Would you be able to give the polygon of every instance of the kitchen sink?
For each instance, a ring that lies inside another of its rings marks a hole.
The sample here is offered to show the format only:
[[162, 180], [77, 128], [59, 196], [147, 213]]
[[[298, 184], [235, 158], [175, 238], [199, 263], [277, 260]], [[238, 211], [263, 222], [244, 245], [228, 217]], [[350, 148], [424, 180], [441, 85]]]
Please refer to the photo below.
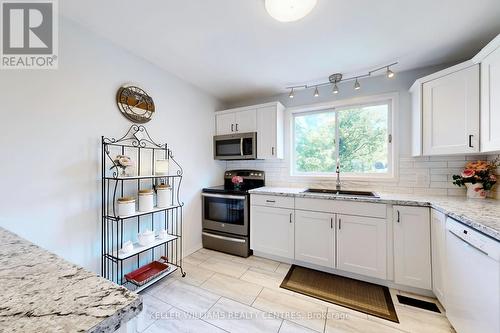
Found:
[[379, 197], [375, 192], [365, 191], [347, 190], [325, 189], [317, 189], [311, 188], [304, 191], [302, 192], [305, 193], [326, 194], [341, 196], [363, 197], [379, 198]]

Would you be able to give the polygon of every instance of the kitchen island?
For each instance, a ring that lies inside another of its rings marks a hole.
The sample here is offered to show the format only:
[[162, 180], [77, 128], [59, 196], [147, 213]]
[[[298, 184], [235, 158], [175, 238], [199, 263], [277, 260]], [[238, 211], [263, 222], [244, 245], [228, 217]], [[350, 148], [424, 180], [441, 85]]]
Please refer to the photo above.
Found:
[[142, 311], [142, 297], [136, 294], [65, 260], [0, 227], [0, 278], [2, 289], [0, 296], [0, 330], [6, 332], [113, 332], [120, 328], [124, 328], [127, 323]]

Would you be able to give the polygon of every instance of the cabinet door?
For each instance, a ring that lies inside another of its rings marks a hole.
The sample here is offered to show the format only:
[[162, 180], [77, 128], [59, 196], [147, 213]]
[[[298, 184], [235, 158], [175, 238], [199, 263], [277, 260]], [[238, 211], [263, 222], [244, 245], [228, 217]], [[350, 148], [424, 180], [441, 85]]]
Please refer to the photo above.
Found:
[[283, 111], [277, 106], [271, 106], [257, 109], [257, 157], [260, 159], [283, 159]]
[[250, 132], [257, 132], [257, 114], [256, 110], [249, 110], [245, 111], [235, 112], [235, 123], [234, 128], [235, 132], [245, 133]]
[[429, 208], [419, 207], [393, 206], [394, 230], [394, 260], [395, 282], [401, 284], [431, 290], [431, 264], [430, 223], [430, 216]]
[[251, 218], [250, 229], [251, 227], [250, 239], [251, 249], [264, 253], [285, 258], [294, 259], [294, 210], [290, 209], [277, 208], [258, 206], [251, 206]]
[[276, 118], [277, 112], [276, 107], [265, 107], [257, 110], [257, 155], [259, 159], [272, 159], [276, 158]]
[[344, 215], [338, 215], [337, 218], [338, 227], [337, 232], [337, 268], [342, 270], [382, 279], [387, 279], [387, 234], [387, 221], [384, 219], [356, 216]]
[[305, 211], [296, 210], [295, 214], [296, 218], [295, 225], [295, 259], [306, 262], [327, 267], [334, 268], [335, 249], [334, 244], [335, 222], [335, 218], [334, 214]]
[[477, 64], [467, 68], [424, 83], [423, 88], [423, 155], [438, 155], [472, 153], [479, 151], [479, 68]]
[[481, 63], [481, 151], [487, 152], [500, 150], [500, 47], [487, 56]]
[[445, 241], [446, 229], [446, 218], [444, 214], [436, 210], [432, 209], [431, 216], [431, 242], [432, 264], [432, 288], [434, 293], [443, 306], [446, 307], [445, 302], [445, 267], [445, 260], [446, 256], [445, 249], [446, 245]]
[[217, 135], [221, 135], [230, 134], [234, 133], [235, 129], [234, 122], [235, 124], [235, 114], [233, 113], [226, 113], [224, 114], [217, 114], [216, 117], [216, 131]]
[[419, 83], [421, 82], [417, 82], [409, 89], [411, 101], [411, 137], [412, 143], [411, 148], [412, 156], [422, 156], [422, 84]]

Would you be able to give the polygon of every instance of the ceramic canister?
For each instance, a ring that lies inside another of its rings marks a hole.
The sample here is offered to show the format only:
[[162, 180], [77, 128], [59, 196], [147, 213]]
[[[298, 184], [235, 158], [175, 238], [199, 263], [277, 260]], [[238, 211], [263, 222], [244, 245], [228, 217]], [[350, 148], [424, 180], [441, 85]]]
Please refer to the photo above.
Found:
[[136, 200], [132, 197], [122, 197], [117, 200], [118, 208], [118, 215], [120, 216], [124, 216], [133, 215], [135, 212], [135, 204]]
[[154, 209], [154, 194], [153, 190], [149, 189], [145, 189], [147, 190], [139, 190], [138, 194], [139, 200], [139, 211], [142, 212], [146, 212], [150, 211]]
[[161, 184], [156, 187], [157, 193], [157, 207], [159, 208], [163, 208], [167, 207], [171, 205], [171, 188], [169, 185]]

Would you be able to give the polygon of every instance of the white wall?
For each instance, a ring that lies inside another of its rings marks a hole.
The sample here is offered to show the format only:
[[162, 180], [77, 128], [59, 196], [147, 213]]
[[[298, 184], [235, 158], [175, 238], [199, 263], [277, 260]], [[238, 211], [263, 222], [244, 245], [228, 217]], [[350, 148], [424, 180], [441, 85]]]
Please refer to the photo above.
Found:
[[222, 181], [222, 163], [213, 161], [211, 139], [213, 132], [213, 111], [219, 107], [218, 101], [207, 94], [142, 59], [132, 55], [69, 21], [62, 19], [60, 29], [60, 54], [59, 69], [52, 71], [2, 71], [0, 75], [1, 117], [0, 144], [1, 159], [0, 226], [13, 231], [33, 242], [95, 272], [99, 272], [100, 240], [100, 136], [119, 137], [132, 125], [119, 112], [115, 103], [115, 94], [121, 84], [132, 81], [145, 89], [155, 100], [157, 112], [151, 122], [146, 124], [151, 136], [161, 142], [168, 142], [176, 157], [183, 167], [185, 176], [181, 193], [184, 203], [184, 247], [187, 252], [201, 247], [201, 208], [200, 189], [205, 186], [216, 185]]
[[[226, 106], [233, 107], [255, 104], [279, 100], [287, 107], [291, 107], [321, 103], [337, 100], [349, 100], [357, 97], [393, 93], [397, 94], [399, 102], [397, 109], [397, 120], [395, 142], [399, 149], [399, 154], [396, 153], [399, 170], [397, 179], [390, 181], [371, 180], [363, 181], [343, 181], [344, 187], [370, 189], [382, 192], [393, 192], [429, 195], [465, 195], [464, 190], [458, 188], [451, 183], [451, 176], [460, 172], [468, 159], [474, 159], [478, 156], [453, 156], [423, 157], [415, 158], [411, 157], [410, 140], [410, 98], [408, 90], [416, 79], [437, 71], [448, 66], [437, 66], [433, 67], [397, 73], [393, 79], [388, 79], [383, 75], [360, 80], [361, 90], [353, 90], [353, 82], [346, 82], [339, 85], [340, 92], [336, 95], [332, 94], [330, 86], [320, 88], [320, 96], [316, 98], [312, 95], [314, 90], [296, 91], [293, 99], [288, 98], [288, 93], [257, 100], [249, 100]], [[246, 161], [228, 162], [226, 167], [230, 169], [245, 168], [252, 168], [266, 171], [266, 181], [267, 185], [302, 187], [335, 187], [335, 179], [315, 179], [290, 176], [290, 137], [289, 128], [290, 114], [286, 111], [285, 118], [285, 159], [280, 161]]]

